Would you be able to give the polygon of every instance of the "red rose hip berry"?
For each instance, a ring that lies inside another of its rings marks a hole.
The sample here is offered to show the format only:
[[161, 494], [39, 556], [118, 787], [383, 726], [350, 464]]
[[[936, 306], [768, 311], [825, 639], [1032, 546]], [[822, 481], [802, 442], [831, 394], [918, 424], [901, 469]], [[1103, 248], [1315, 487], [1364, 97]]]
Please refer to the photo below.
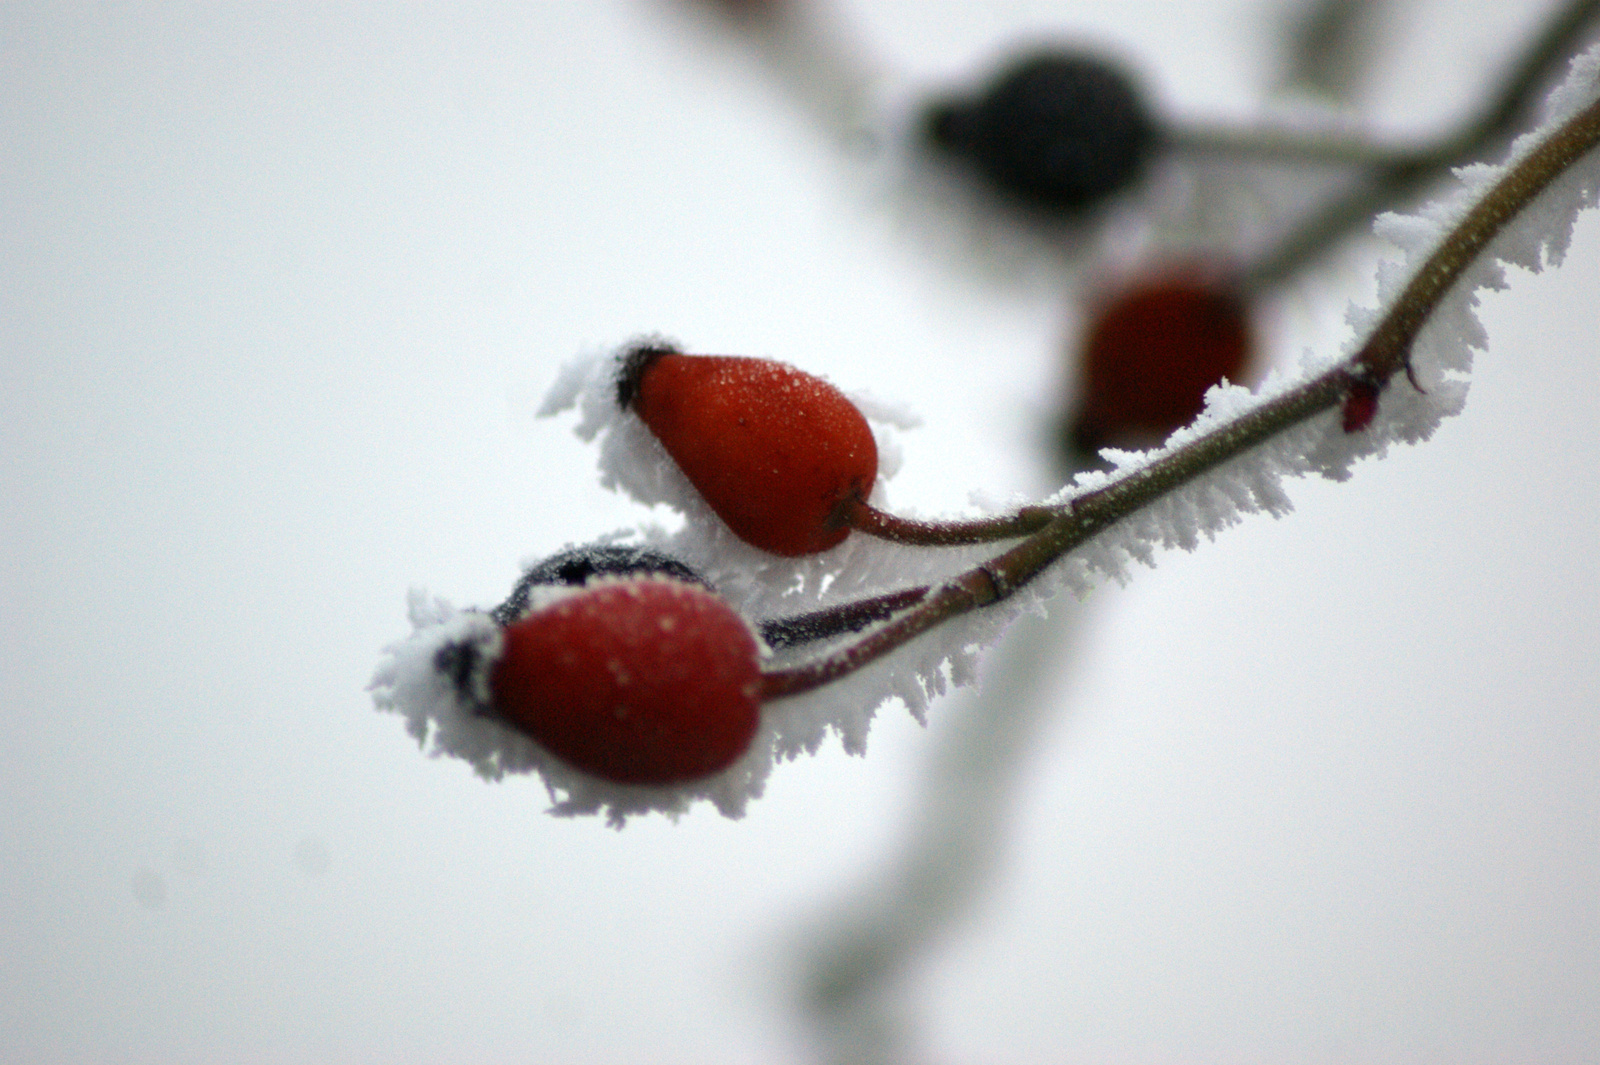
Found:
[[502, 652], [490, 670], [489, 685], [494, 712], [564, 761], [598, 777], [618, 783], [662, 785], [704, 777], [726, 768], [746, 751], [758, 726], [761, 683], [758, 644], [749, 627], [722, 599], [700, 587], [667, 577], [601, 581], [526, 614], [504, 629]]
[[839, 390], [826, 381], [782, 363], [759, 358], [687, 355], [663, 345], [642, 345], [623, 353], [618, 381], [618, 402], [637, 413], [712, 509], [744, 541], [778, 555], [800, 556], [832, 548], [848, 536], [849, 513], [871, 493], [878, 467], [876, 443], [864, 416]]
[[1104, 446], [1143, 445], [1157, 441], [1190, 422], [1203, 410], [1205, 391], [1225, 378], [1237, 381], [1246, 370], [1253, 347], [1248, 312], [1242, 296], [1225, 286], [1179, 277], [1167, 277], [1133, 288], [1106, 305], [1094, 320], [1082, 353], [1083, 396], [1080, 410], [1069, 429], [1070, 443], [1089, 454]]

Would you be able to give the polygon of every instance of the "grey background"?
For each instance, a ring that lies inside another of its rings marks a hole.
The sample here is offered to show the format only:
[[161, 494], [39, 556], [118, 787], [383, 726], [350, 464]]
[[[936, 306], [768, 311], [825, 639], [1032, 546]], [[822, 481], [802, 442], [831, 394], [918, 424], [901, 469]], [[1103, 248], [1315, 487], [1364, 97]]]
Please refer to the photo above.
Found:
[[[918, 770], [948, 719], [936, 705], [928, 734], [890, 706], [861, 761], [836, 749], [783, 767], [741, 823], [701, 807], [677, 824], [553, 820], [536, 780], [483, 785], [460, 763], [428, 762], [363, 690], [384, 644], [402, 635], [408, 584], [472, 604], [498, 600], [522, 560], [639, 520], [642, 513], [596, 486], [590, 450], [530, 410], [563, 359], [657, 329], [704, 350], [776, 355], [921, 412], [890, 498], [930, 511], [1046, 483], [1035, 440], [1066, 372], [1051, 358], [1073, 317], [1039, 285], [991, 282], [956, 255], [966, 231], [904, 206], [893, 179], [842, 157], [747, 56], [665, 4], [585, 2], [494, 6], [7, 4], [0, 12], [0, 486], [0, 715], [0, 1059], [22, 1062], [775, 1062], [807, 1060], [807, 1027], [792, 1003], [797, 941], [890, 855], [917, 799]], [[1075, 657], [1050, 666], [1057, 704], [1025, 761], [997, 880], [904, 989], [916, 1045], [935, 1061], [1585, 1061], [1600, 1058], [1600, 642], [1595, 337], [1600, 221], [1583, 219], [1567, 266], [1485, 299], [1490, 338], [1467, 412], [1426, 445], [1362, 467], [1349, 485], [1294, 485], [1295, 516], [1261, 519], [1097, 597]], [[971, 74], [1025, 30], [1052, 25], [1118, 43], [1178, 114], [1250, 114], [1269, 85], [1277, 4], [1195, 1], [1108, 5], [852, 3], [845, 8], [886, 61], [926, 83]], [[1383, 128], [1414, 132], [1450, 118], [1546, 5], [1436, 3], [1398, 14], [1368, 107]], [[1314, 313], [1279, 321], [1290, 353]]]

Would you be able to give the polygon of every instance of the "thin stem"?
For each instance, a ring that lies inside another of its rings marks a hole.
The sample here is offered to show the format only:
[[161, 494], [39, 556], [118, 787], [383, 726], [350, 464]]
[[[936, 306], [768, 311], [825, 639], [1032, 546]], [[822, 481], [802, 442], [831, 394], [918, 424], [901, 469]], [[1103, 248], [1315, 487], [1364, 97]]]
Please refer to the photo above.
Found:
[[1281, 161], [1299, 161], [1392, 169], [1412, 165], [1420, 158], [1428, 158], [1415, 150], [1382, 145], [1356, 133], [1310, 133], [1298, 130], [1187, 124], [1167, 129], [1164, 133], [1164, 145], [1171, 150], [1191, 154], [1216, 154], [1230, 158], [1253, 157]]
[[1550, 80], [1552, 67], [1575, 50], [1583, 33], [1600, 12], [1600, 0], [1572, 0], [1551, 19], [1524, 52], [1520, 61], [1507, 76], [1494, 102], [1459, 136], [1454, 153], [1459, 156], [1474, 151], [1493, 139], [1509, 137], [1524, 119], [1544, 83]]
[[1533, 105], [1539, 89], [1551, 76], [1552, 68], [1574, 50], [1582, 33], [1600, 11], [1600, 0], [1572, 0], [1556, 14], [1532, 42], [1480, 114], [1430, 148], [1382, 166], [1358, 188], [1322, 207], [1244, 272], [1243, 285], [1249, 290], [1285, 281], [1356, 226], [1438, 177], [1448, 168], [1468, 162], [1498, 140], [1507, 139]]
[[844, 524], [856, 531], [893, 542], [922, 546], [956, 546], [986, 543], [1028, 535], [1044, 527], [1060, 513], [1059, 508], [1034, 505], [1022, 508], [1012, 514], [960, 521], [936, 522], [904, 518], [881, 511], [858, 499], [846, 514]]
[[922, 586], [843, 604], [804, 614], [761, 621], [756, 625], [764, 641], [773, 648], [784, 648], [861, 630], [923, 600], [929, 591], [928, 587]]
[[1284, 84], [1343, 99], [1348, 97], [1372, 62], [1377, 36], [1374, 13], [1380, 9], [1376, 0], [1319, 0], [1300, 21], [1290, 41]]
[[1574, 116], [1507, 172], [1434, 251], [1357, 353], [1344, 363], [1283, 394], [1148, 465], [1073, 499], [1070, 508], [1023, 542], [932, 590], [922, 601], [859, 640], [813, 662], [765, 674], [762, 697], [773, 699], [804, 693], [861, 668], [949, 619], [1007, 598], [1066, 553], [1163, 496], [1283, 432], [1338, 405], [1357, 388], [1384, 389], [1395, 375], [1409, 370], [1409, 353], [1417, 334], [1448, 291], [1505, 225], [1553, 180], [1600, 142], [1600, 104], [1599, 100]]

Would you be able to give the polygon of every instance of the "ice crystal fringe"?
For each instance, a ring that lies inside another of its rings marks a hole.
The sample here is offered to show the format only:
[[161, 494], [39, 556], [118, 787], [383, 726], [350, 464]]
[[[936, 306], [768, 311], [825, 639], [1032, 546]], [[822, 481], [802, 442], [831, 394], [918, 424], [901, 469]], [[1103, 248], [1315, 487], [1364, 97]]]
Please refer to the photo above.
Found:
[[[1563, 260], [1577, 214], [1597, 204], [1600, 153], [1589, 152], [1513, 219], [1445, 296], [1415, 340], [1410, 365], [1420, 391], [1400, 377], [1384, 391], [1376, 418], [1363, 432], [1344, 433], [1337, 409], [1310, 419], [1157, 500], [1078, 548], [1010, 601], [950, 620], [898, 651], [818, 691], [766, 704], [760, 731], [747, 754], [726, 771], [690, 784], [653, 788], [606, 783], [565, 766], [524, 736], [465, 707], [433, 663], [440, 646], [464, 640], [491, 642], [497, 638], [489, 618], [414, 590], [409, 608], [413, 635], [390, 646], [371, 684], [377, 706], [403, 715], [408, 733], [431, 754], [463, 758], [486, 780], [514, 773], [539, 772], [559, 815], [604, 814], [615, 827], [634, 814], [656, 811], [675, 817], [703, 798], [734, 818], [760, 793], [776, 759], [814, 753], [831, 732], [850, 753], [864, 753], [872, 717], [881, 705], [898, 698], [921, 721], [931, 699], [974, 678], [977, 655], [1021, 612], [1042, 611], [1046, 599], [1066, 588], [1082, 597], [1100, 580], [1127, 581], [1131, 563], [1153, 565], [1158, 549], [1191, 549], [1254, 512], [1286, 515], [1293, 507], [1282, 485], [1286, 477], [1314, 475], [1343, 481], [1357, 460], [1426, 439], [1464, 404], [1473, 352], [1484, 348], [1486, 335], [1476, 313], [1479, 290], [1505, 288], [1504, 263], [1535, 271]], [[616, 407], [610, 356], [592, 355], [564, 366], [539, 412], [546, 417], [579, 408], [579, 437], [598, 442], [601, 482], [646, 504], [670, 506], [686, 518], [676, 533], [650, 527], [616, 534], [612, 540], [652, 546], [676, 556], [706, 576], [738, 611], [754, 621], [911, 586], [937, 583], [981, 561], [992, 548], [928, 549], [890, 544], [857, 534], [833, 550], [805, 559], [781, 559], [750, 547], [725, 530], [642, 423]], [[1413, 215], [1384, 214], [1374, 230], [1400, 253], [1378, 267], [1378, 306], [1348, 311], [1351, 332], [1340, 352], [1305, 353], [1297, 373], [1274, 372], [1254, 391], [1225, 383], [1211, 390], [1199, 419], [1150, 452], [1108, 452], [1112, 471], [1081, 474], [1051, 500], [1060, 503], [1150, 464], [1351, 356], [1423, 262], [1489, 187], [1554, 129], [1600, 95], [1600, 47], [1575, 59], [1568, 80], [1548, 99], [1544, 123], [1515, 142], [1505, 165], [1473, 165], [1456, 171], [1457, 188]], [[915, 424], [903, 411], [861, 401], [879, 437], [885, 479], [894, 473], [900, 453], [892, 432]], [[826, 651], [814, 646], [786, 654], [803, 659]], [[881, 481], [873, 502], [884, 505]]]

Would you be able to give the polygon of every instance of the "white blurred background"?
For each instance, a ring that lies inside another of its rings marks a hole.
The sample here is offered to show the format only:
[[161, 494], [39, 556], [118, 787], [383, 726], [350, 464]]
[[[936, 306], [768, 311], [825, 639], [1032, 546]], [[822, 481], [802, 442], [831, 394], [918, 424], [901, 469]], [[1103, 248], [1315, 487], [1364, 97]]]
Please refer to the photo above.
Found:
[[[591, 449], [530, 411], [564, 359], [650, 330], [704, 351], [774, 355], [919, 411], [890, 500], [930, 511], [1047, 484], [1046, 432], [1077, 318], [1062, 291], [974, 266], [1001, 237], [908, 200], [905, 180], [844, 150], [716, 20], [662, 0], [508, 5], [6, 5], [0, 8], [0, 486], [0, 691], [0, 1060], [22, 1062], [809, 1062], [820, 1050], [801, 1002], [802, 943], [889, 864], [919, 807], [921, 773], [965, 697], [935, 705], [927, 731], [886, 706], [863, 760], [837, 749], [781, 767], [742, 822], [701, 806], [679, 822], [556, 820], [536, 779], [485, 785], [462, 763], [426, 760], [364, 690], [384, 644], [405, 634], [404, 593], [414, 583], [465, 604], [499, 601], [524, 560], [648, 517], [596, 485]], [[1600, 218], [1583, 219], [1567, 265], [1485, 299], [1490, 338], [1467, 411], [1427, 444], [1360, 467], [1351, 483], [1292, 485], [1296, 515], [1260, 519], [1093, 597], [1071, 653], [1044, 657], [1049, 707], [1009, 797], [993, 880], [888, 995], [904, 1028], [894, 1053], [927, 1062], [1582, 1062], [1600, 1059], [1600, 412], [1595, 360]], [[916, 88], [982, 77], [1011, 42], [1048, 33], [1108, 43], [1129, 59], [1172, 115], [1256, 115], [1273, 85], [1287, 0], [952, 4], [851, 1], [839, 7], [863, 50]], [[1394, 10], [1363, 108], [1383, 130], [1413, 135], [1458, 117], [1550, 5], [1417, 1]], [[1321, 306], [1362, 292], [1322, 276], [1279, 309], [1280, 358], [1292, 359]]]

